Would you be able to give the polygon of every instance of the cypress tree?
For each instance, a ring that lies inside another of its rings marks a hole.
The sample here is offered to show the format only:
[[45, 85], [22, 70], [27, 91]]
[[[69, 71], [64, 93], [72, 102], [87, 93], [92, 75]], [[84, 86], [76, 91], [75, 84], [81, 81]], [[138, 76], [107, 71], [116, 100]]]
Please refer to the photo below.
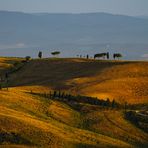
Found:
[[115, 100], [113, 98], [112, 104], [112, 108], [115, 108], [116, 104]]

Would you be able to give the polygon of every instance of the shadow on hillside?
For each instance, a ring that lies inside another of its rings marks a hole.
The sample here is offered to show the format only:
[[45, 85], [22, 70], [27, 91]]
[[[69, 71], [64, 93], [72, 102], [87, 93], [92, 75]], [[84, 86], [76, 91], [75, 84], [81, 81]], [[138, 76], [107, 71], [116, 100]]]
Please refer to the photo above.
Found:
[[98, 75], [96, 74], [101, 74], [101, 72], [107, 68], [110, 68], [114, 66], [127, 64], [130, 62], [115, 62], [111, 61], [87, 60], [78, 60], [76, 61], [72, 59], [60, 59], [56, 60], [52, 59], [51, 60], [43, 59], [41, 60], [33, 60], [22, 68], [21, 70], [16, 73], [11, 75], [10, 78], [10, 86], [29, 86], [38, 85], [45, 86], [49, 86], [54, 89], [58, 90], [59, 89], [68, 89], [73, 87], [72, 83], [71, 85], [65, 83], [69, 81], [77, 78], [92, 77]]
[[30, 141], [29, 140], [25, 138], [20, 135], [13, 132], [9, 133], [8, 132], [0, 131], [0, 145], [7, 143], [14, 144], [21, 144], [32, 145]]

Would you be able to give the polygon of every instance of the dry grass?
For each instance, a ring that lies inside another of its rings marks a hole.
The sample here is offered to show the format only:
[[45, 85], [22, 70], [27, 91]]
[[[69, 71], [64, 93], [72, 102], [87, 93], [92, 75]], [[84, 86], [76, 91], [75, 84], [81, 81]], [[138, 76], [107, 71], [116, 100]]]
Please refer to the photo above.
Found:
[[[23, 143], [13, 143], [9, 141], [5, 141], [0, 147], [23, 147], [21, 148], [30, 147], [62, 147], [66, 148], [81, 147], [132, 147], [136, 146], [143, 147], [147, 145], [148, 135], [136, 127], [126, 120], [124, 118], [122, 111], [108, 110], [102, 109], [94, 106], [82, 104], [82, 110], [76, 110], [62, 102], [54, 100], [49, 100], [45, 98], [33, 95], [29, 93], [30, 91], [46, 93], [54, 89], [60, 89], [71, 92], [75, 94], [82, 94], [94, 96], [98, 96], [104, 98], [108, 97], [112, 99], [114, 98], [121, 102], [127, 99], [131, 103], [148, 103], [146, 98], [147, 96], [147, 86], [148, 72], [145, 68], [148, 64], [147, 62], [118, 62], [108, 61], [110, 62], [78, 59], [45, 59], [43, 60], [34, 60], [29, 63], [22, 69], [16, 73], [11, 75], [10, 80], [10, 84], [14, 87], [9, 88], [9, 91], [4, 90], [0, 90], [0, 131], [12, 132], [18, 134], [26, 140], [30, 142], [30, 144]], [[2, 65], [2, 69], [5, 69], [9, 67]], [[5, 58], [2, 63], [7, 63]]]
[[[75, 127], [74, 123], [78, 120], [82, 121], [79, 117], [79, 113], [71, 109], [65, 104], [58, 102], [49, 102], [49, 104], [44, 102], [43, 98], [34, 98], [24, 93], [25, 94], [20, 93], [15, 90], [15, 95], [13, 90], [7, 92], [3, 91], [2, 94], [0, 110], [0, 130], [11, 131], [21, 134], [28, 139], [31, 140], [32, 144], [44, 146], [48, 144], [53, 146], [54, 145], [59, 146], [63, 147], [65, 144], [69, 145], [69, 143], [74, 146], [80, 143], [87, 145], [94, 145], [94, 146], [98, 144], [106, 147], [110, 145], [118, 146], [122, 145], [128, 147], [131, 146], [122, 141], [118, 140], [99, 134], [94, 133], [87, 130], [83, 130]], [[62, 146], [62, 142], [64, 145]]]
[[0, 57], [0, 74], [3, 70], [13, 67], [13, 64], [16, 62], [18, 62], [22, 60], [22, 58], [12, 58], [2, 57], [4, 58]]
[[99, 97], [104, 99], [108, 98], [117, 100], [121, 102], [125, 102], [126, 101], [133, 104], [144, 103], [148, 103], [148, 98], [147, 100], [148, 92], [148, 70], [145, 68], [148, 67], [148, 62], [140, 62], [108, 61], [99, 61], [80, 59], [47, 59], [43, 60], [34, 60], [25, 66], [24, 69], [17, 73], [17, 75], [14, 74], [11, 79], [12, 79], [11, 84], [13, 86], [27, 86], [26, 89], [33, 87], [37, 86], [42, 89], [44, 86], [44, 90], [49, 91], [47, 90], [58, 89], [63, 90], [71, 92], [75, 94], [80, 94]]
[[123, 113], [118, 111], [112, 110], [105, 110], [99, 111], [101, 110], [97, 110], [95, 111], [91, 111], [85, 115], [85, 119], [89, 124], [87, 125], [89, 129], [95, 132], [102, 134], [108, 135], [108, 136], [122, 140], [128, 143], [137, 144], [137, 145], [140, 144], [145, 143], [146, 145], [147, 141], [148, 135], [140, 130], [140, 129], [134, 127], [131, 123], [124, 119], [124, 117]]

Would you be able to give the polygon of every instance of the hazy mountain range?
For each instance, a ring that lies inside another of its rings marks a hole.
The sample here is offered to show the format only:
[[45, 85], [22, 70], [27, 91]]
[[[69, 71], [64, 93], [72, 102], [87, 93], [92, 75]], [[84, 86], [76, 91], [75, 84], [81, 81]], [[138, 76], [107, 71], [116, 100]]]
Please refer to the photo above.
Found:
[[25, 13], [15, 12], [0, 11], [0, 55], [5, 56], [25, 56], [27, 55], [36, 56], [39, 49], [44, 51], [44, 55], [49, 56], [51, 51], [56, 49], [61, 51], [63, 56], [76, 56], [76, 54], [83, 54], [88, 53], [92, 55], [95, 53], [105, 51], [116, 52], [120, 52], [124, 54], [126, 59], [147, 59], [148, 55], [148, 19], [145, 17], [134, 17], [119, 15], [115, 15], [104, 13], [96, 13], [74, 14], [53, 14], [43, 13], [29, 14]]

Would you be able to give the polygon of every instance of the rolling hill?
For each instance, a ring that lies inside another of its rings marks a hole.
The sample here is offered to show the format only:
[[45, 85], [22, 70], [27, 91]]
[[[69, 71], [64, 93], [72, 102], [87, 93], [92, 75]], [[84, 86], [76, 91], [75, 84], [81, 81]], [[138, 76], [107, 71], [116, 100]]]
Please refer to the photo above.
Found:
[[[147, 147], [148, 134], [137, 127], [125, 118], [123, 110], [107, 108], [86, 103], [71, 104], [69, 103], [54, 99], [49, 99], [43, 96], [33, 94], [36, 93], [49, 93], [50, 90], [60, 90], [75, 94], [94, 96], [102, 98], [102, 99], [108, 97], [111, 99], [115, 99], [121, 103], [125, 100], [132, 104], [147, 104], [147, 93], [148, 72], [146, 68], [148, 64], [147, 62], [110, 61], [89, 60], [83, 59], [59, 59], [34, 59], [27, 63], [19, 70], [10, 74], [9, 77], [9, 87], [8, 92], [4, 87], [0, 92], [0, 147], [61, 147], [68, 148], [72, 147], [85, 148], [90, 147], [94, 148], [101, 147], [99, 148], [114, 147]], [[11, 67], [15, 66], [16, 62], [20, 64], [23, 59], [1, 58], [0, 60], [1, 66], [0, 73], [2, 73]]]
[[130, 103], [143, 103], [141, 102], [147, 103], [148, 89], [148, 72], [146, 68], [148, 66], [148, 62], [139, 62], [117, 61], [99, 61], [95, 60], [75, 59], [45, 59], [41, 60], [33, 60], [29, 63], [21, 70], [15, 75], [15, 74], [11, 76], [12, 82], [10, 81], [12, 86], [43, 86], [50, 90], [61, 90], [68, 91], [74, 94], [80, 94], [97, 97], [100, 97], [104, 99], [108, 98], [117, 100], [122, 102], [122, 103], [126, 101]]

